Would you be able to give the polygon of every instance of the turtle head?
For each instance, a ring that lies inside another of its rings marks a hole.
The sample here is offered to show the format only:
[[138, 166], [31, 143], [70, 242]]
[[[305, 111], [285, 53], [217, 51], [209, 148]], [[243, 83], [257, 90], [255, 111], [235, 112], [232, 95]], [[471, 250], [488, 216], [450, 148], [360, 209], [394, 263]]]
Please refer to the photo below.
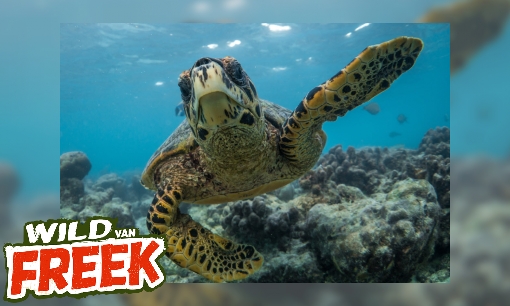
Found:
[[232, 57], [226, 57], [222, 59], [208, 58], [202, 58], [197, 61], [190, 70], [185, 71], [180, 75], [178, 84], [180, 88], [186, 117], [190, 125], [196, 140], [202, 148], [218, 147], [225, 147], [228, 143], [248, 138], [260, 142], [255, 135], [262, 135], [265, 130], [265, 123], [261, 109], [260, 101], [255, 88], [252, 82], [237, 60]]

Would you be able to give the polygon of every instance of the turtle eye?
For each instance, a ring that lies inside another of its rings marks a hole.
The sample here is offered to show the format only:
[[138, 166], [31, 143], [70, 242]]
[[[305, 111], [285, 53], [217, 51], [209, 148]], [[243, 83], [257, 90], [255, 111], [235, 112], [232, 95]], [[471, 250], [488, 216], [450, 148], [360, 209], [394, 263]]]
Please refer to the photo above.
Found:
[[245, 86], [246, 83], [243, 69], [237, 60], [234, 60], [230, 65], [229, 70], [231, 77], [232, 75], [232, 79], [237, 85], [241, 86]]
[[189, 77], [180, 77], [178, 83], [181, 93], [181, 97], [184, 103], [185, 101], [185, 103], [189, 102], [190, 98], [191, 90], [191, 86], [190, 82]]

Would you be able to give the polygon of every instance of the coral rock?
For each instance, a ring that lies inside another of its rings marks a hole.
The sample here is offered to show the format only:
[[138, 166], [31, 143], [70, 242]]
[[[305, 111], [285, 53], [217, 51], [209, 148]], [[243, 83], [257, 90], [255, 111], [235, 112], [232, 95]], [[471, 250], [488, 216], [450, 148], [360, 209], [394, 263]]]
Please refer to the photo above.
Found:
[[73, 152], [68, 152], [61, 155], [60, 160], [60, 178], [63, 179], [75, 178], [81, 180], [88, 174], [92, 166], [87, 156], [82, 152], [77, 151]]
[[419, 262], [424, 258], [432, 254], [430, 246], [435, 238], [435, 227], [439, 220], [440, 208], [435, 199], [435, 194], [432, 187], [427, 181], [409, 179], [396, 185], [395, 189], [381, 202], [368, 198], [351, 203], [333, 204], [316, 204], [309, 212], [307, 216], [307, 233], [311, 240], [313, 246], [319, 253], [324, 265], [329, 265], [337, 271], [331, 275], [333, 281], [342, 282], [396, 282], [409, 281]]
[[60, 184], [60, 200], [63, 206], [69, 205], [74, 203], [78, 203], [81, 197], [85, 194], [85, 190], [84, 185], [82, 181], [76, 178], [70, 178], [66, 179], [61, 179]]
[[118, 219], [117, 227], [126, 228], [134, 227], [135, 222], [131, 213], [131, 207], [130, 203], [126, 202], [121, 202], [119, 198], [114, 198], [112, 201], [104, 205], [101, 209], [97, 215], [107, 217], [114, 218]]
[[123, 199], [127, 199], [127, 187], [125, 184], [125, 179], [121, 178], [114, 173], [109, 173], [99, 177], [97, 181], [93, 184], [92, 189], [99, 191], [106, 190], [110, 188], [114, 190], [114, 195]]

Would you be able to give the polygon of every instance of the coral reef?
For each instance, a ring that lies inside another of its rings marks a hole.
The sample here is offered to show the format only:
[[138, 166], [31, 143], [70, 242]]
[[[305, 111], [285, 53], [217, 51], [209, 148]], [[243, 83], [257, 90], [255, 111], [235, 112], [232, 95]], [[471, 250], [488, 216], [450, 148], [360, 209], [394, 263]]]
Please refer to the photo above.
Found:
[[374, 148], [368, 147], [357, 150], [353, 147], [348, 147], [345, 152], [340, 144], [331, 148], [328, 153], [319, 159], [318, 163], [319, 167], [312, 170], [298, 181], [300, 185], [305, 191], [309, 190], [314, 194], [318, 195], [332, 188], [327, 184], [331, 181], [337, 184], [345, 184], [359, 188], [366, 196], [379, 192], [388, 192], [396, 182], [407, 178], [420, 179], [427, 179], [434, 187], [438, 195], [438, 200], [442, 207], [449, 208], [449, 184], [450, 160], [449, 156], [450, 146], [450, 132], [446, 126], [428, 131], [422, 141], [418, 150], [412, 150], [401, 148]]
[[445, 158], [450, 158], [450, 132], [449, 128], [445, 127], [438, 128], [429, 130], [424, 137], [423, 137], [418, 149], [418, 152], [423, 152], [430, 155], [439, 155]]
[[449, 282], [450, 276], [450, 258], [449, 254], [444, 256], [438, 257], [435, 260], [419, 265], [414, 276], [414, 282], [427, 283], [442, 283]]
[[223, 208], [221, 223], [226, 232], [231, 235], [239, 235], [245, 239], [253, 241], [259, 241], [263, 243], [267, 240], [273, 241], [282, 239], [282, 237], [298, 238], [302, 236], [303, 232], [300, 228], [300, 226], [296, 224], [299, 218], [299, 211], [294, 207], [290, 207], [282, 208], [280, 204], [272, 205], [277, 200], [268, 196], [257, 196], [252, 200], [238, 201], [230, 203]]
[[106, 203], [96, 215], [103, 216], [107, 216], [118, 220], [117, 227], [135, 227], [135, 221], [131, 213], [131, 204], [128, 202], [123, 202], [118, 198], [113, 198], [110, 202]]
[[307, 243], [296, 239], [291, 241], [286, 251], [282, 251], [278, 249], [273, 249], [265, 255], [265, 259], [264, 266], [256, 273], [244, 282], [272, 283], [291, 282], [301, 283], [324, 282], [326, 275], [322, 269], [320, 261], [317, 261], [314, 250], [309, 247]]
[[125, 195], [126, 191], [125, 180], [114, 173], [110, 173], [101, 176], [95, 181], [91, 187], [91, 189], [98, 191], [106, 190], [108, 189], [112, 189], [115, 195], [120, 197]]
[[134, 202], [153, 196], [153, 192], [144, 188], [140, 183], [140, 173], [131, 173], [127, 174], [123, 177], [118, 176], [116, 173], [109, 173], [101, 176], [96, 180], [87, 182], [88, 188], [94, 191], [104, 191], [108, 189], [112, 189], [114, 193], [114, 197], [118, 197], [125, 201]]
[[77, 152], [70, 152], [62, 154], [60, 158], [60, 193], [61, 203], [76, 203], [85, 194], [83, 179], [89, 172], [91, 168], [91, 163], [85, 153], [76, 151]]
[[61, 202], [61, 214], [63, 218], [83, 221], [90, 217], [99, 216], [109, 217], [118, 219], [117, 227], [132, 227], [135, 225], [135, 221], [131, 212], [131, 203], [124, 201], [118, 197], [114, 197], [115, 192], [113, 188], [108, 188], [105, 190], [100, 190], [92, 191], [92, 190], [79, 199], [78, 203], [73, 203], [70, 205], [63, 205]]
[[71, 152], [62, 154], [61, 159], [60, 213], [63, 218], [82, 221], [88, 218], [96, 216], [104, 216], [118, 219], [117, 227], [131, 227], [135, 226], [135, 220], [132, 213], [132, 199], [136, 203], [142, 194], [136, 187], [131, 188], [132, 185], [126, 186], [125, 179], [119, 177], [115, 174], [107, 174], [100, 177], [95, 181], [87, 180], [84, 184], [83, 180], [91, 168], [91, 164], [86, 155], [81, 152]]
[[435, 242], [434, 230], [438, 221], [440, 209], [432, 186], [426, 180], [418, 180], [408, 179], [395, 184], [393, 190], [378, 199], [366, 198], [352, 202], [344, 202], [336, 204], [316, 204], [309, 212], [307, 216], [307, 234], [310, 240], [312, 247], [318, 251], [320, 261], [324, 267], [328, 267], [328, 280], [338, 282], [405, 282], [410, 281], [418, 263], [431, 255], [431, 246]]
[[[180, 210], [218, 235], [227, 237], [239, 243], [252, 245], [264, 255], [264, 264], [260, 270], [243, 282], [443, 282], [449, 280], [450, 217], [450, 185], [449, 128], [437, 128], [427, 132], [417, 149], [367, 147], [359, 149], [336, 146], [318, 160], [317, 166], [300, 179], [282, 188], [255, 198], [215, 205], [197, 205], [181, 203]], [[119, 218], [119, 226], [137, 226], [142, 234], [147, 234], [145, 222], [147, 209], [154, 194], [140, 186], [138, 173], [123, 178], [111, 172], [94, 180], [86, 179], [84, 191], [77, 200], [62, 202], [62, 215], [78, 220], [97, 215]], [[183, 283], [208, 281], [188, 270], [180, 268], [164, 257], [160, 262], [167, 275], [167, 281]]]

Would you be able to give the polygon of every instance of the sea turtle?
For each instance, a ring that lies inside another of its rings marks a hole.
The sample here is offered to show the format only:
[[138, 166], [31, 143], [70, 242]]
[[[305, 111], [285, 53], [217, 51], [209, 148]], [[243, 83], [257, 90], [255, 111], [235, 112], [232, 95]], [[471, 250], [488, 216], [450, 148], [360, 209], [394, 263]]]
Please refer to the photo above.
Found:
[[145, 187], [157, 191], [147, 214], [146, 224], [151, 233], [167, 235], [168, 243], [166, 254], [172, 261], [215, 282], [242, 280], [256, 271], [263, 265], [263, 257], [253, 246], [240, 244], [214, 234], [193, 220], [189, 215], [181, 213], [178, 207], [181, 202], [200, 204], [215, 204], [250, 198], [279, 188], [302, 176], [315, 165], [326, 143], [326, 136], [321, 125], [326, 121], [332, 121], [387, 89], [394, 80], [413, 66], [424, 44], [420, 39], [409, 37], [399, 37], [389, 41], [368, 47], [343, 69], [328, 80], [310, 91], [298, 105], [293, 112], [259, 97], [253, 83], [236, 59], [228, 56], [222, 59], [210, 58], [201, 58], [188, 70], [181, 73], [178, 84], [180, 89], [186, 118], [151, 157], [142, 175], [141, 182]]

